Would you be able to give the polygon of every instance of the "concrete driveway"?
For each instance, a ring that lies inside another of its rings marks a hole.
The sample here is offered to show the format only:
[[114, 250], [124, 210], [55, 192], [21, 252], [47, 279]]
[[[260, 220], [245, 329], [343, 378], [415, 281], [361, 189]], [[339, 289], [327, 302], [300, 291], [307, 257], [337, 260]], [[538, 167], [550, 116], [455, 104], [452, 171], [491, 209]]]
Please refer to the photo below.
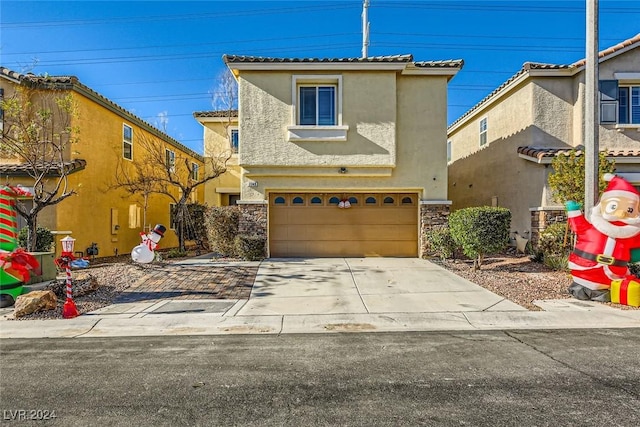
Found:
[[238, 311], [237, 316], [273, 315], [397, 313], [425, 313], [481, 311], [528, 311], [522, 307], [473, 283], [466, 280], [427, 260], [412, 258], [272, 258], [261, 262], [248, 302]]

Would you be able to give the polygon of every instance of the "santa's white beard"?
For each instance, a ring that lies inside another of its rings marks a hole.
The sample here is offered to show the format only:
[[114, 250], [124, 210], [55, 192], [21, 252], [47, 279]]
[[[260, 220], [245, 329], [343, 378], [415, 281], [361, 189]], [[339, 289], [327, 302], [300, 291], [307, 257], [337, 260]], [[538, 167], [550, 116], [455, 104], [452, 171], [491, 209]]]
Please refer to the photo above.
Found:
[[[597, 230], [610, 237], [615, 238], [630, 238], [635, 236], [640, 233], [640, 218], [630, 218], [622, 220], [614, 216], [601, 214], [600, 203], [591, 210], [590, 220], [592, 224]], [[627, 225], [615, 225], [611, 222], [622, 222]]]

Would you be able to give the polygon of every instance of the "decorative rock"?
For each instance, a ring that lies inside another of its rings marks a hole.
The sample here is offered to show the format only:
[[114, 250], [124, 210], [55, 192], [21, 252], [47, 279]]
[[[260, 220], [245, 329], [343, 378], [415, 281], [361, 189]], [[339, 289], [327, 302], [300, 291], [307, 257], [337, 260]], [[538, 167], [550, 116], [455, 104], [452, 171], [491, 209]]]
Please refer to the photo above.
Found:
[[17, 318], [40, 311], [51, 310], [56, 309], [57, 305], [57, 296], [51, 291], [33, 291], [26, 294], [20, 295], [16, 300], [14, 308], [14, 317]]
[[[97, 278], [89, 272], [83, 271], [76, 273], [72, 279], [72, 293], [74, 298], [88, 294], [99, 288], [99, 284]], [[47, 285], [46, 289], [51, 290], [60, 298], [66, 298], [66, 279], [60, 278]]]

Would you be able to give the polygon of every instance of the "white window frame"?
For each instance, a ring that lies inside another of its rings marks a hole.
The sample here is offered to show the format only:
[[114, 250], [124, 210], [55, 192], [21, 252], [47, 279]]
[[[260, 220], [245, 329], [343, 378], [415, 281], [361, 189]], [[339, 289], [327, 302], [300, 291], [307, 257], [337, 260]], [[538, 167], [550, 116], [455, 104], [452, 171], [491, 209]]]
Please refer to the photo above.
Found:
[[191, 175], [191, 179], [195, 181], [197, 181], [199, 178], [199, 165], [196, 163], [192, 162], [191, 167], [192, 168]]
[[[230, 147], [232, 154], [237, 154], [239, 150], [239, 142], [240, 144], [239, 135], [239, 130], [238, 126], [230, 126], [228, 129], [228, 135], [229, 139]], [[233, 136], [234, 132], [237, 136], [237, 145], [234, 149], [233, 142]]]
[[452, 142], [453, 141], [449, 140], [447, 142], [447, 162], [450, 162], [452, 158]]
[[[124, 123], [123, 122], [122, 135], [122, 139], [123, 143], [122, 148], [122, 154], [124, 159], [132, 161], [133, 159], [133, 136], [134, 132], [133, 127]], [[125, 146], [127, 146], [127, 144], [130, 148], [130, 157], [125, 156]], [[129, 141], [125, 136], [126, 134], [125, 130], [128, 128], [130, 130], [130, 134], [131, 136]]]
[[624, 88], [628, 90], [628, 102], [626, 106], [628, 110], [629, 118], [629, 123], [620, 123], [619, 110], [620, 112], [620, 100], [618, 94], [618, 107], [616, 110], [616, 123], [621, 126], [636, 127], [640, 127], [640, 122], [634, 124], [632, 121], [633, 107], [640, 108], [640, 104], [635, 106], [633, 103], [633, 89], [640, 91], [640, 83], [631, 83], [627, 84], [622, 82], [619, 86], [618, 90], [620, 93], [620, 89]]
[[[287, 127], [288, 135], [287, 140], [292, 142], [303, 141], [346, 141], [349, 127], [343, 124], [343, 110], [342, 112], [343, 98], [342, 94], [343, 86], [342, 75], [292, 75], [292, 92], [291, 125]], [[300, 95], [300, 87], [309, 87], [312, 86], [333, 86], [336, 88], [335, 93], [335, 125], [300, 125], [298, 119], [299, 115]]]
[[487, 117], [485, 117], [479, 120], [479, 144], [481, 147], [487, 144], [487, 139], [488, 121]]
[[169, 168], [170, 172], [175, 172], [175, 152], [171, 150], [167, 149], [165, 149], [165, 161], [168, 163], [166, 164]]

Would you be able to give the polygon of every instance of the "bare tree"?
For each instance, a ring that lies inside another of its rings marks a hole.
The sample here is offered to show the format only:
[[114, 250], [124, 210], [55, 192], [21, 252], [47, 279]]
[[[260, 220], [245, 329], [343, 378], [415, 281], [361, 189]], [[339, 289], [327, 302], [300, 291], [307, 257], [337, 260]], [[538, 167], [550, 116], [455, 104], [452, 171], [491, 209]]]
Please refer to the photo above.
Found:
[[175, 205], [173, 212], [174, 222], [178, 236], [180, 250], [184, 252], [186, 227], [189, 221], [188, 205], [192, 194], [196, 188], [217, 177], [226, 171], [226, 163], [232, 154], [227, 151], [215, 157], [205, 158], [202, 169], [194, 156], [190, 156], [154, 135], [138, 132], [135, 137], [136, 155], [133, 166], [128, 171], [124, 172], [125, 167], [120, 169], [121, 177], [116, 177], [116, 181], [112, 188], [120, 188], [132, 194], [142, 194], [146, 201], [149, 195], [153, 193], [165, 195], [171, 199]]
[[77, 192], [69, 186], [68, 177], [74, 171], [85, 166], [84, 160], [71, 160], [71, 146], [77, 141], [78, 129], [72, 126], [73, 119], [77, 117], [77, 108], [70, 93], [60, 88], [54, 78], [26, 75], [11, 95], [0, 102], [0, 108], [4, 110], [1, 142], [0, 147], [0, 157], [9, 159], [20, 164], [20, 170], [33, 180], [33, 204], [31, 209], [27, 209], [24, 204], [18, 202], [16, 209], [21, 216], [25, 218], [28, 229], [27, 250], [33, 250], [36, 246], [37, 215], [46, 207], [56, 205]]
[[142, 220], [143, 228], [147, 223], [147, 213], [151, 194], [160, 192], [159, 177], [155, 176], [158, 172], [156, 167], [148, 161], [125, 162], [120, 154], [118, 156], [118, 162], [115, 175], [111, 183], [109, 184], [107, 189], [122, 189], [128, 194], [135, 197], [138, 196], [142, 199], [143, 211], [143, 216]]
[[238, 109], [238, 84], [232, 72], [227, 67], [217, 76], [216, 85], [212, 93], [212, 107], [217, 111], [221, 112], [227, 120], [223, 124], [224, 128], [227, 134], [230, 138], [230, 134], [228, 130], [232, 123], [233, 119], [237, 117]]

